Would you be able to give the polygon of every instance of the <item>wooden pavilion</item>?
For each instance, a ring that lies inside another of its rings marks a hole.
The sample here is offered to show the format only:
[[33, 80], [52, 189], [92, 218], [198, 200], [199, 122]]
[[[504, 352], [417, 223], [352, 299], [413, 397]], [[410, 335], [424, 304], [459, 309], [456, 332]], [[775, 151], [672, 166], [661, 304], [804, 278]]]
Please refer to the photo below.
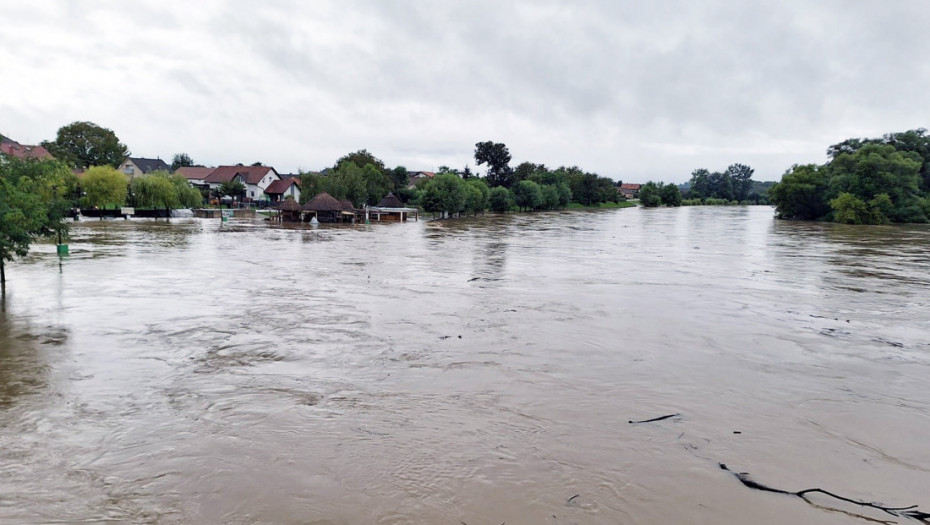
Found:
[[402, 222], [406, 221], [411, 213], [417, 221], [419, 209], [405, 206], [400, 199], [391, 192], [380, 201], [377, 206], [371, 207], [366, 209], [366, 217], [379, 222], [384, 221], [391, 221]]
[[344, 222], [355, 222], [356, 214], [355, 210], [347, 200], [346, 203], [341, 202], [324, 191], [314, 197], [301, 207], [303, 220], [309, 220], [315, 216], [319, 222], [337, 223]]
[[301, 217], [302, 209], [298, 202], [293, 198], [288, 197], [284, 199], [278, 207], [278, 220], [281, 222], [301, 222]]

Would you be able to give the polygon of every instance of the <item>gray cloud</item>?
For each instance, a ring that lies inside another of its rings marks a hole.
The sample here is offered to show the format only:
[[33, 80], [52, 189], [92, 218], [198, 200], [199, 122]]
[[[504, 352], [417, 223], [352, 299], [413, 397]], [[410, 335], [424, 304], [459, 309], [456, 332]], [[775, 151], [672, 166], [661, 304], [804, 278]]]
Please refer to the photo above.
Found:
[[1, 133], [36, 141], [54, 136], [55, 129], [74, 120], [91, 120], [115, 130], [137, 155], [168, 157], [183, 150], [199, 161], [216, 164], [262, 160], [284, 171], [321, 168], [348, 151], [366, 147], [390, 164], [420, 169], [470, 164], [475, 141], [492, 140], [508, 143], [515, 160], [577, 165], [625, 181], [684, 181], [695, 167], [721, 169], [734, 161], [754, 165], [758, 178], [776, 179], [792, 162], [823, 162], [825, 147], [850, 136], [870, 136], [927, 125], [930, 43], [922, 36], [930, 23], [930, 6], [918, 0], [882, 4], [871, 2], [619, 2], [615, 1], [451, 2], [351, 0], [344, 2], [214, 2], [112, 1], [20, 4], [5, 6], [0, 26], [0, 70], [4, 71]]

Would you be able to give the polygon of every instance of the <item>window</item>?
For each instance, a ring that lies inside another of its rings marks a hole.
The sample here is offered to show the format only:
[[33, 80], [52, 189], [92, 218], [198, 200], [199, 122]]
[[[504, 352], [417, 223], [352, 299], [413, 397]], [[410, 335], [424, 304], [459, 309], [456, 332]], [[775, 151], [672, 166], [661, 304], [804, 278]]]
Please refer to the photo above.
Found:
[[124, 169], [124, 173], [127, 174], [131, 175], [134, 173], [134, 169], [133, 166], [129, 165], [126, 165]]

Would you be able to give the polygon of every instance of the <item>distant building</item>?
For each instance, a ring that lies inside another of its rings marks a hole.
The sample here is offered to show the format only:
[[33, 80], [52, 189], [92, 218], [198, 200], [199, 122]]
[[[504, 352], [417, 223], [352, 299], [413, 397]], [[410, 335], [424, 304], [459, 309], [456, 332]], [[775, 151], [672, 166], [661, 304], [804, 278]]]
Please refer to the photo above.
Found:
[[125, 160], [119, 167], [119, 171], [125, 174], [131, 179], [138, 176], [142, 176], [157, 171], [170, 171], [170, 166], [161, 159], [136, 158], [130, 157]]
[[222, 183], [238, 180], [246, 186], [245, 198], [253, 200], [258, 200], [264, 198], [264, 191], [276, 180], [281, 179], [273, 167], [265, 166], [219, 166], [208, 176], [204, 180], [213, 189], [217, 189]]
[[298, 177], [294, 176], [288, 176], [272, 182], [264, 191], [266, 195], [270, 198], [272, 202], [281, 202], [289, 196], [296, 201], [300, 201], [300, 181]]
[[183, 176], [194, 186], [201, 187], [210, 185], [206, 180], [206, 179], [216, 168], [197, 166], [195, 167], [180, 167], [174, 172]]
[[54, 160], [54, 158], [43, 146], [23, 145], [4, 136], [0, 141], [0, 152], [7, 155], [21, 159], [25, 159]]
[[629, 199], [633, 199], [638, 198], [639, 192], [641, 188], [641, 184], [625, 184], [621, 184], [618, 190], [625, 198]]
[[430, 180], [435, 177], [435, 173], [426, 171], [412, 171], [408, 173], [408, 188], [413, 188], [417, 183], [422, 180]]

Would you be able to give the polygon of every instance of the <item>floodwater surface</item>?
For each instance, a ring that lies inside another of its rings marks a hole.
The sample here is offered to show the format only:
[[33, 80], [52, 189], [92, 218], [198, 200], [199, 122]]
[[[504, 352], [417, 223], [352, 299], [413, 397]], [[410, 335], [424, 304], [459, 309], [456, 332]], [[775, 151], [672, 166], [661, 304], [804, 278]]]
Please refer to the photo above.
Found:
[[[545, 213], [348, 227], [282, 228], [258, 220], [88, 221], [73, 225], [70, 256], [59, 260], [52, 244], [37, 244], [29, 257], [7, 266], [8, 290], [0, 311], [0, 523], [524, 524], [810, 524], [902, 522], [909, 520], [820, 496], [804, 499], [749, 489], [718, 463], [789, 492], [817, 486], [852, 499], [930, 510], [930, 228], [920, 226], [861, 227], [776, 221], [766, 206]], [[677, 416], [649, 423], [629, 423], [673, 414]]]

